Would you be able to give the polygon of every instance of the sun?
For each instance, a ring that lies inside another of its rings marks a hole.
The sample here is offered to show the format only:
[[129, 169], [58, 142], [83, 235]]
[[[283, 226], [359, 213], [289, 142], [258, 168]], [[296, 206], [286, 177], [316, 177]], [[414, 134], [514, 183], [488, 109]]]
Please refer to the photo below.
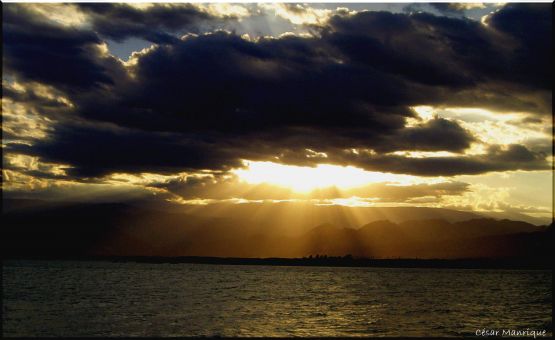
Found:
[[347, 189], [382, 182], [407, 182], [411, 176], [391, 174], [387, 173], [366, 171], [362, 169], [350, 166], [342, 166], [327, 164], [320, 164], [314, 167], [308, 167], [287, 165], [270, 162], [264, 162], [244, 161], [245, 168], [236, 169], [232, 171], [242, 180], [251, 184], [258, 184], [265, 183], [288, 188], [300, 193], [307, 193], [320, 188], [336, 187], [340, 189]]

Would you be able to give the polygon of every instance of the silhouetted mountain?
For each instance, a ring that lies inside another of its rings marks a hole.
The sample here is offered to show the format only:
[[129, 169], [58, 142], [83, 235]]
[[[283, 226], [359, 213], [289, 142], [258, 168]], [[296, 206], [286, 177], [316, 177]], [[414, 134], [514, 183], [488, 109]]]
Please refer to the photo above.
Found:
[[[552, 228], [535, 226], [524, 222], [478, 218], [457, 220], [464, 215], [441, 208], [440, 214], [451, 216], [453, 221], [437, 218], [437, 211], [432, 210], [434, 218], [409, 220], [406, 214], [395, 223], [386, 219], [374, 220], [369, 218], [381, 215], [373, 211], [364, 216], [364, 208], [320, 207], [303, 212], [298, 206], [284, 205], [277, 207], [236, 205], [213, 210], [212, 215], [204, 208], [182, 212], [157, 208], [153, 209], [118, 203], [58, 205], [17, 204], [11, 201], [8, 209], [4, 209], [2, 235], [4, 253], [12, 255], [61, 255], [191, 256], [252, 257], [300, 257], [319, 254], [333, 256], [353, 255], [359, 257], [388, 258], [456, 258], [479, 257], [544, 256], [552, 239]], [[402, 212], [419, 211], [414, 208], [397, 210]], [[387, 210], [388, 215], [396, 210]]]
[[364, 248], [357, 230], [349, 228], [338, 228], [328, 224], [324, 224], [314, 228], [304, 235], [298, 240], [296, 242], [300, 243], [300, 247], [304, 252], [309, 251], [309, 254], [325, 254], [331, 256], [340, 256], [353, 253], [358, 254], [362, 253]]
[[551, 219], [548, 217], [535, 217], [527, 215], [522, 213], [516, 212], [508, 212], [480, 212], [478, 215], [489, 218], [500, 219], [506, 219], [526, 222], [531, 224], [538, 225], [545, 225], [550, 223]]

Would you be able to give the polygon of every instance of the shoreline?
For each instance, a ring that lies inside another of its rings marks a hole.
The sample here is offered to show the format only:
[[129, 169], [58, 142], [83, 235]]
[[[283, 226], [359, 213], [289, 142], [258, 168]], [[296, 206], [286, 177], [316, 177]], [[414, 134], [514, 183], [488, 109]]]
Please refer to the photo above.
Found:
[[457, 269], [512, 269], [535, 270], [551, 270], [551, 262], [547, 259], [528, 258], [470, 259], [388, 259], [356, 258], [347, 256], [339, 257], [270, 258], [209, 257], [201, 256], [180, 256], [174, 257], [152, 256], [48, 256], [28, 255], [24, 256], [4, 255], [1, 261], [18, 260], [73, 261], [88, 262], [92, 261], [113, 262], [119, 263], [126, 262], [161, 264], [178, 264], [182, 263], [199, 264], [232, 265], [290, 266], [331, 267], [365, 267], [388, 268], [434, 268]]

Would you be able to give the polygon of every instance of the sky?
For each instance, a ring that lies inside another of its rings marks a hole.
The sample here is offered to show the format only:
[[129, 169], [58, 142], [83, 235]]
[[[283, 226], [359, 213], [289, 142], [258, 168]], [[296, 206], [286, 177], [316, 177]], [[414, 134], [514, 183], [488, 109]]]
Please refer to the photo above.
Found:
[[494, 3], [302, 4], [261, 3], [257, 4], [200, 3], [186, 4], [105, 3], [33, 4], [3, 3], [2, 146], [2, 197], [65, 201], [121, 201], [142, 199], [188, 205], [223, 203], [306, 201], [316, 204], [354, 206], [416, 206], [515, 214], [550, 219], [553, 211], [552, 28], [551, 4]]

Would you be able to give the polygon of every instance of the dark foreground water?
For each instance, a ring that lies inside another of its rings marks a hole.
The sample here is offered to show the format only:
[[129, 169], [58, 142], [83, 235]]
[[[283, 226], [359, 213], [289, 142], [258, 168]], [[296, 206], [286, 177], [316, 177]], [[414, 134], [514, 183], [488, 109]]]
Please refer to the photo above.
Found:
[[474, 335], [477, 329], [547, 330], [550, 336], [552, 325], [552, 271], [433, 269], [241, 266], [189, 264], [161, 264], [53, 261], [4, 261], [3, 266], [3, 336], [232, 336], [443, 336]]

